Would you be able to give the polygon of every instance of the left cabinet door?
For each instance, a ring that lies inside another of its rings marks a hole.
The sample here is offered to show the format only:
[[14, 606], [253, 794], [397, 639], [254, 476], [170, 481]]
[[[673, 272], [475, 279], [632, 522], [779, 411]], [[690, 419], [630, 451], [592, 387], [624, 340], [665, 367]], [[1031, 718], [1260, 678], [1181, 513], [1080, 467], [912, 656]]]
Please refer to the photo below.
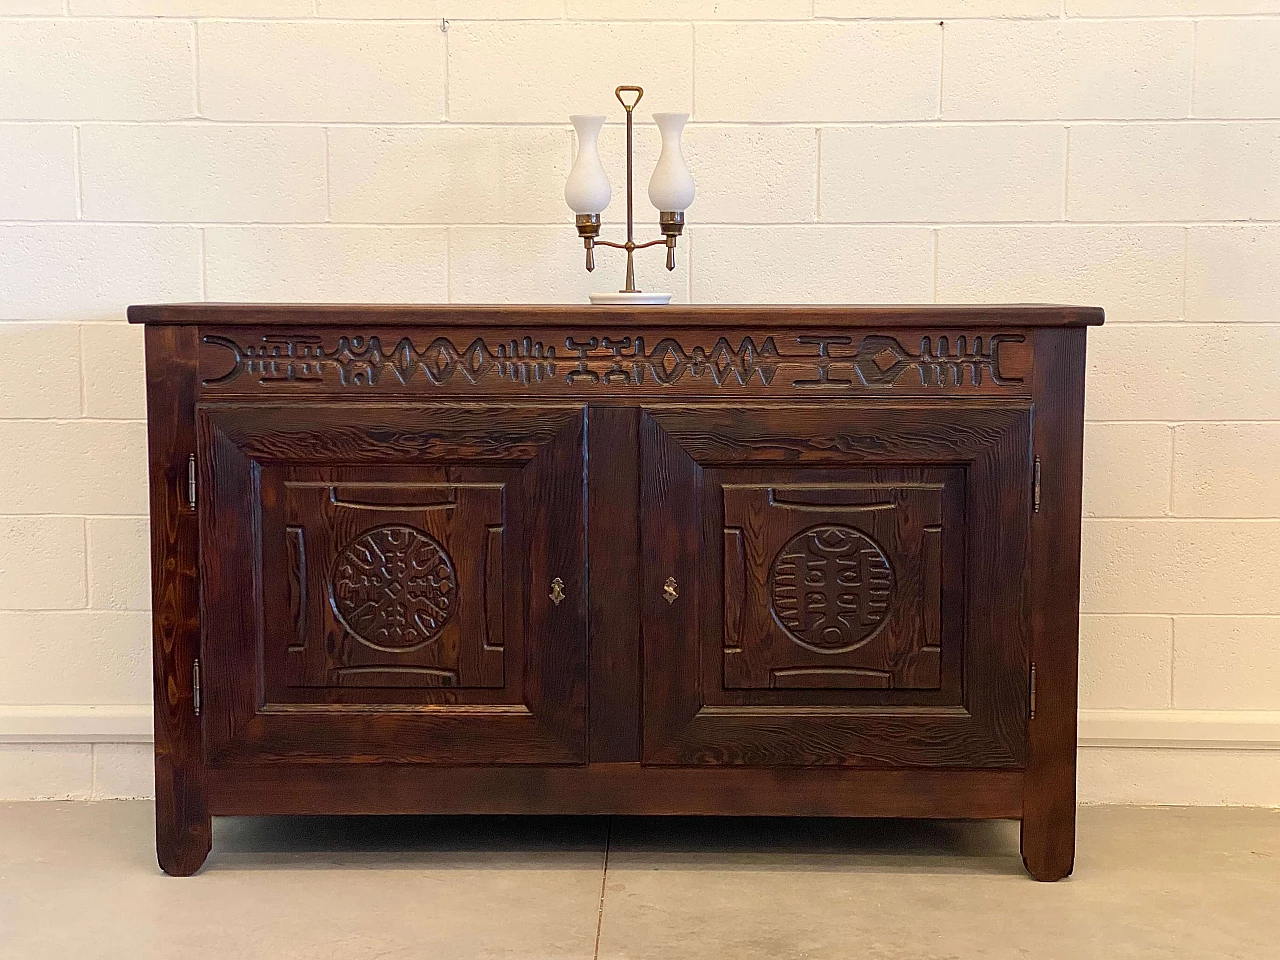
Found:
[[210, 404], [199, 407], [198, 506], [201, 548], [203, 725], [208, 762], [214, 766], [264, 762], [436, 763], [441, 764], [582, 763], [586, 758], [586, 590], [583, 500], [583, 408], [314, 402], [288, 405]]

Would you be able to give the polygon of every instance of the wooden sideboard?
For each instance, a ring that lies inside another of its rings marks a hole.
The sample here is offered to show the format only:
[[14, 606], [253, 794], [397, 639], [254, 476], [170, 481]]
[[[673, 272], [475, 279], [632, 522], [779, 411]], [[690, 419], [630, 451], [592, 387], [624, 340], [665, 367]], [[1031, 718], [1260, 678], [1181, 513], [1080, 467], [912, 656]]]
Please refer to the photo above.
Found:
[[146, 329], [153, 569], [156, 802], [159, 864], [172, 875], [195, 873], [211, 848], [210, 815], [386, 813], [610, 813], [1021, 818], [1025, 867], [1038, 880], [1067, 876], [1074, 856], [1079, 541], [1086, 327], [1103, 321], [1095, 307], [756, 307], [310, 306], [197, 304], [130, 308]]

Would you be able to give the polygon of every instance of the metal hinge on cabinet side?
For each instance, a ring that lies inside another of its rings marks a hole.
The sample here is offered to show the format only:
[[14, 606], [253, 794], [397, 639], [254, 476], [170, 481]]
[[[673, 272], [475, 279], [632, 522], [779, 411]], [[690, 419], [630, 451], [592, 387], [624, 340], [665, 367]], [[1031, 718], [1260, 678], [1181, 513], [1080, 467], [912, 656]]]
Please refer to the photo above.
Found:
[[201, 712], [202, 700], [200, 669], [200, 661], [196, 658], [193, 662], [192, 674], [193, 707], [195, 716], [200, 716]]
[[187, 484], [187, 497], [189, 506], [192, 511], [196, 510], [197, 500], [197, 467], [195, 455], [193, 454], [188, 457]]
[[1033, 465], [1033, 512], [1037, 513], [1040, 512], [1041, 500], [1041, 461], [1039, 457], [1035, 457]]
[[1037, 706], [1037, 684], [1036, 665], [1034, 661], [1030, 664], [1029, 679], [1029, 719], [1035, 719]]

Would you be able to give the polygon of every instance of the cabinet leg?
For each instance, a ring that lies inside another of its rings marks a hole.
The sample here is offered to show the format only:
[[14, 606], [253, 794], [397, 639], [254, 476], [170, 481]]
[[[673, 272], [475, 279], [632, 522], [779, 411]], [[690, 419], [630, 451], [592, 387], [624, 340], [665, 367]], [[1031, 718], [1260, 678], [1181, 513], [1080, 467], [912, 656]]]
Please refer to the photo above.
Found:
[[1063, 879], [1072, 873], [1075, 853], [1075, 813], [1073, 804], [1069, 809], [1059, 811], [1055, 814], [1047, 810], [1027, 811], [1021, 823], [1021, 853], [1026, 870], [1037, 881], [1051, 882]]
[[184, 877], [193, 875], [202, 867], [211, 848], [211, 818], [199, 783], [184, 777], [181, 771], [167, 770], [165, 759], [157, 757], [156, 836], [157, 859], [162, 870], [172, 876]]

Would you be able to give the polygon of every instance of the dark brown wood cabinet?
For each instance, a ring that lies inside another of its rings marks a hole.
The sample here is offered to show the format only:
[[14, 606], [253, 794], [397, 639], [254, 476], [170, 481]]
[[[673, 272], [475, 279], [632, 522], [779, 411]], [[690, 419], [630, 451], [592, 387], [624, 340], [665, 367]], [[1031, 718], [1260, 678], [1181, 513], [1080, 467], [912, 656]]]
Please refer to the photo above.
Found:
[[194, 873], [210, 850], [210, 815], [285, 813], [507, 813], [766, 814], [1021, 818], [1026, 868], [1040, 880], [1066, 876], [1073, 862], [1080, 490], [1085, 328], [1102, 320], [1100, 309], [1067, 307], [510, 307], [200, 305], [132, 307], [130, 320], [146, 323], [151, 462], [158, 851], [164, 870]]

